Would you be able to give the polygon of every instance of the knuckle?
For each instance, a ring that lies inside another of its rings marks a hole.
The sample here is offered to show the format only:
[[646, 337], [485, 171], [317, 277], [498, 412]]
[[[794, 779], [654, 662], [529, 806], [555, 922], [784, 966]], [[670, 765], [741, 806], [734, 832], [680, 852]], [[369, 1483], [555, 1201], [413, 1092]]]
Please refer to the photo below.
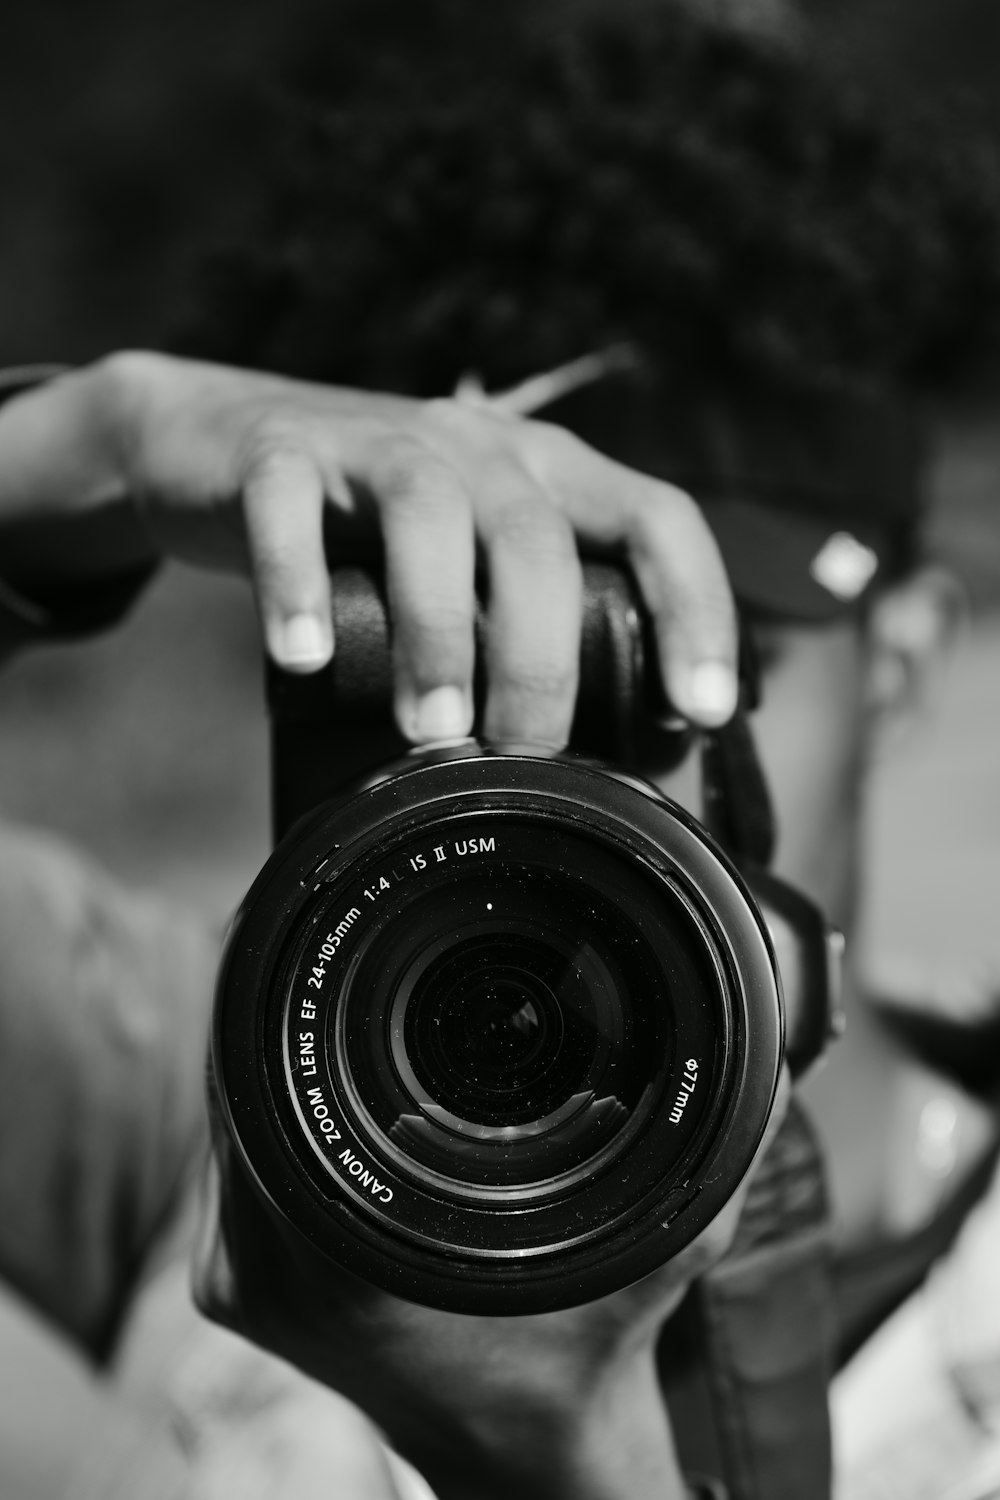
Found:
[[535, 424], [523, 419], [515, 419], [506, 411], [491, 406], [488, 398], [478, 403], [451, 397], [439, 397], [425, 402], [421, 408], [420, 425], [434, 446], [442, 446], [464, 464], [473, 463], [499, 469], [512, 463], [527, 470], [532, 447], [530, 432]]
[[527, 469], [541, 486], [551, 493], [564, 495], [569, 501], [582, 490], [600, 489], [604, 505], [617, 511], [621, 501], [621, 483], [611, 484], [610, 460], [566, 428], [545, 420], [529, 419], [518, 424], [520, 451]]
[[521, 697], [528, 697], [556, 707], [574, 694], [577, 686], [578, 670], [576, 662], [521, 656], [495, 664], [493, 671], [508, 687], [514, 689]]
[[401, 644], [405, 646], [408, 655], [426, 659], [432, 658], [441, 652], [443, 646], [452, 646], [454, 642], [467, 641], [471, 651], [473, 611], [457, 601], [436, 601], [425, 603], [416, 602], [398, 622], [402, 637]]
[[660, 547], [672, 547], [676, 550], [679, 530], [704, 524], [694, 503], [684, 492], [666, 483], [637, 489], [633, 494], [626, 521], [627, 539], [631, 546], [648, 550]]
[[425, 507], [452, 508], [461, 497], [461, 486], [451, 465], [417, 436], [411, 433], [397, 433], [384, 444], [373, 467], [375, 488], [382, 502], [395, 508]]
[[567, 467], [571, 470], [582, 461], [594, 457], [595, 452], [579, 437], [567, 428], [552, 422], [540, 419], [531, 419], [523, 424], [526, 443], [530, 452], [539, 456], [548, 462]]
[[453, 397], [436, 397], [428, 400], [422, 404], [421, 411], [422, 416], [432, 427], [439, 425], [448, 429], [456, 428], [463, 430], [469, 426], [472, 414], [467, 406]]
[[504, 425], [496, 413], [491, 411], [488, 405], [475, 405], [454, 397], [436, 397], [424, 402], [420, 410], [420, 425], [435, 440], [458, 441], [463, 444], [473, 441], [478, 444], [484, 441], [495, 442], [497, 433]]
[[627, 550], [637, 568], [659, 566], [675, 597], [682, 596], [685, 607], [698, 611], [732, 613], [731, 591], [722, 558], [707, 522], [695, 501], [683, 491], [667, 485], [664, 495], [652, 495], [636, 504], [631, 513], [626, 534]]
[[301, 572], [300, 561], [289, 546], [273, 538], [269, 538], [255, 549], [256, 572], [262, 585], [270, 591], [282, 595], [295, 591]]
[[165, 357], [152, 351], [138, 350], [121, 350], [106, 355], [94, 363], [94, 372], [113, 395], [125, 403], [162, 377], [167, 364]]
[[144, 443], [161, 430], [176, 397], [176, 371], [169, 357], [151, 351], [125, 350], [105, 355], [89, 367], [92, 389], [100, 414], [109, 413], [122, 455], [129, 468], [140, 474], [142, 469], [140, 458]]
[[630, 518], [631, 535], [638, 544], [676, 553], [680, 551], [703, 571], [721, 570], [721, 561], [711, 528], [697, 501], [686, 491], [664, 481], [653, 481], [636, 494]]
[[251, 419], [243, 436], [239, 458], [239, 469], [243, 476], [244, 488], [250, 490], [266, 487], [282, 478], [292, 465], [301, 464], [306, 458], [306, 446], [301, 433], [296, 433], [287, 417], [271, 412]]
[[506, 505], [492, 521], [490, 539], [494, 548], [515, 554], [519, 561], [557, 567], [575, 562], [577, 555], [573, 532], [568, 523], [540, 497], [536, 499]]

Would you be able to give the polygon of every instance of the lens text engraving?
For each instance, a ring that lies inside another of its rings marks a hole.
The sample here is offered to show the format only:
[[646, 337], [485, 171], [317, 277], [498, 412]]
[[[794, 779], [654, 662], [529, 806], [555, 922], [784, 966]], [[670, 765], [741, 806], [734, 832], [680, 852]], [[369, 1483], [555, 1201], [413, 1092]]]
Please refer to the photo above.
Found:
[[379, 1181], [373, 1172], [365, 1167], [363, 1161], [346, 1148], [339, 1155], [338, 1159], [344, 1163], [347, 1170], [357, 1181], [359, 1185], [367, 1188], [373, 1197], [377, 1197], [384, 1203], [389, 1203], [394, 1196], [391, 1188]]
[[685, 1107], [696, 1086], [698, 1077], [698, 1063], [696, 1059], [688, 1058], [685, 1065], [685, 1070], [679, 1090], [672, 1110], [669, 1116], [671, 1123], [677, 1124], [681, 1121]]
[[455, 840], [454, 847], [456, 855], [461, 856], [478, 853], [495, 853], [495, 840], [492, 836], [488, 838], [482, 837], [474, 837], [467, 840]]
[[341, 1133], [337, 1127], [324, 1100], [322, 1091], [317, 1085], [308, 1089], [307, 1094], [307, 1102], [322, 1134], [328, 1141], [341, 1140]]
[[361, 914], [358, 908], [352, 906], [333, 930], [327, 933], [318, 950], [311, 974], [306, 982], [310, 987], [320, 990], [326, 974], [328, 960], [333, 957], [345, 937]]
[[423, 886], [436, 884], [438, 872], [446, 879], [459, 877], [459, 866], [483, 856], [494, 862], [506, 850], [503, 838], [472, 831], [484, 825], [475, 822], [459, 837], [451, 829], [441, 843], [411, 844], [390, 861], [385, 859], [362, 871], [352, 885], [345, 884], [326, 908], [325, 921], [317, 923], [301, 950], [286, 1013], [286, 1075], [297, 1111], [317, 1154], [347, 1193], [380, 1209], [391, 1204], [398, 1213], [401, 1193], [388, 1165], [366, 1152], [349, 1107], [340, 1097], [325, 1038], [341, 996], [345, 970], [351, 974], [370, 943], [372, 928], [379, 932], [379, 918], [370, 907], [393, 913]]
[[299, 1069], [302, 1077], [315, 1076], [317, 1072], [314, 1033], [310, 1031], [300, 1031], [298, 1035], [299, 1047]]

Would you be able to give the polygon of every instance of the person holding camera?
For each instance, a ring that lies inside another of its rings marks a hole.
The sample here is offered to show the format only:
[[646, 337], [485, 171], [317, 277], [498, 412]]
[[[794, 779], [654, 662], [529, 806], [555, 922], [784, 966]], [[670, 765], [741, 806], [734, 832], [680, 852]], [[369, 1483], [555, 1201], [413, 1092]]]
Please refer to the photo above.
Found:
[[[619, 468], [558, 429], [444, 402], [426, 403], [338, 390], [156, 355], [128, 354], [40, 381], [16, 372], [0, 418], [3, 481], [4, 647], [71, 637], [112, 623], [145, 581], [161, 552], [251, 571], [270, 655], [291, 672], [317, 668], [332, 651], [325, 553], [381, 530], [394, 620], [396, 721], [412, 742], [460, 735], [469, 728], [474, 562], [480, 552], [492, 572], [489, 723], [495, 736], [555, 744], [565, 740], [572, 711], [580, 595], [576, 538], [629, 554], [661, 633], [667, 693], [705, 726], [725, 720], [735, 698], [733, 614], [718, 551], [692, 502], [680, 490]], [[8, 829], [4, 865], [6, 1129], [3, 1177], [11, 1202], [0, 1232], [4, 1279], [21, 1301], [8, 1311], [8, 1336], [44, 1366], [53, 1404], [69, 1414], [67, 1433], [105, 1432], [82, 1463], [73, 1443], [47, 1443], [37, 1493], [111, 1493], [112, 1484], [140, 1483], [132, 1466], [142, 1453], [150, 1494], [187, 1482], [188, 1458], [60, 1346], [63, 1338], [100, 1362], [112, 1358], [135, 1287], [164, 1258], [185, 1217], [193, 1163], [204, 1140], [199, 1081], [215, 957], [213, 939], [117, 887], [66, 852]], [[561, 1360], [577, 1383], [559, 1384], [562, 1425], [585, 1373], [618, 1368], [606, 1338], [620, 1323], [624, 1363], [641, 1328], [650, 1332], [694, 1268], [689, 1257], [636, 1295], [624, 1294], [610, 1325], [607, 1310], [564, 1315]], [[526, 1320], [517, 1338], [501, 1323], [494, 1348], [510, 1372], [477, 1398], [489, 1406], [511, 1379], [521, 1388], [522, 1421], [556, 1422], [534, 1350], [553, 1347], [546, 1320]], [[438, 1361], [441, 1397], [455, 1406], [483, 1368], [485, 1329], [433, 1314], [419, 1345]], [[391, 1486], [375, 1442], [349, 1412], [335, 1429], [369, 1485]], [[7, 1408], [7, 1452], [18, 1453], [37, 1424], [14, 1399]], [[56, 1347], [38, 1351], [22, 1310], [35, 1306], [60, 1332]], [[668, 1429], [657, 1414], [655, 1463], [670, 1455]], [[325, 1420], [345, 1410], [328, 1398]], [[695, 1255], [701, 1263], [724, 1226]], [[374, 1330], [354, 1350], [375, 1346]]]
[[[866, 992], [858, 956], [865, 918], [859, 900], [865, 768], [874, 746], [919, 693], [955, 623], [955, 585], [922, 557], [922, 399], [975, 372], [996, 350], [998, 172], [985, 140], [954, 125], [926, 128], [819, 54], [806, 25], [775, 8], [742, 15], [639, 3], [567, 17], [559, 8], [482, 28], [455, 18], [353, 77], [329, 107], [315, 102], [302, 112], [303, 151], [253, 249], [227, 267], [239, 294], [208, 323], [209, 348], [315, 376], [386, 384], [420, 393], [456, 389], [470, 409], [543, 413], [634, 469], [679, 483], [697, 496], [721, 547], [762, 674], [762, 703], [753, 720], [779, 829], [773, 868], [811, 896], [848, 936], [847, 1035], [824, 1072], [802, 1085], [825, 1147], [833, 1203], [834, 1287], [822, 1287], [821, 1171], [796, 1115], [770, 1165], [789, 1189], [770, 1221], [751, 1202], [735, 1252], [662, 1336], [661, 1376], [685, 1439], [695, 1431], [688, 1391], [671, 1388], [693, 1322], [704, 1350], [707, 1327], [741, 1328], [754, 1351], [716, 1365], [717, 1390], [741, 1391], [717, 1438], [733, 1493], [821, 1493], [824, 1438], [816, 1373], [848, 1355], [940, 1255], [985, 1180], [996, 1141], [996, 1115], [960, 1062], [978, 1043], [942, 1015], [932, 1040], [903, 1001], [890, 1009]], [[944, 1180], [927, 1168], [919, 1143], [924, 1108], [943, 1096], [956, 1113], [955, 1158]], [[306, 1337], [296, 1356], [350, 1390], [354, 1375]], [[702, 813], [698, 795], [653, 755], [638, 768]], [[445, 1493], [456, 1480], [423, 1451], [420, 1462]], [[830, 1320], [832, 1344], [803, 1337]], [[400, 1432], [397, 1442], [420, 1452], [421, 1434]], [[802, 1302], [788, 1296], [796, 1254]], [[757, 1190], [762, 1200], [774, 1186], [765, 1162]], [[381, 1391], [354, 1386], [362, 1402], [379, 1402]], [[272, 291], [248, 319], [254, 288]], [[290, 1352], [274, 1325], [260, 1335]]]
[[[518, 112], [498, 134], [493, 95], [459, 96], [429, 130], [443, 161], [485, 187], [481, 229], [458, 277], [432, 195], [404, 196], [412, 122], [402, 110], [379, 136], [348, 118], [330, 126], [382, 153], [401, 203], [350, 177], [351, 151], [334, 150], [354, 239], [308, 224], [312, 191], [298, 207], [320, 247], [277, 323], [255, 322], [253, 359], [310, 377], [310, 383], [150, 355], [124, 355], [15, 396], [0, 415], [6, 642], [70, 634], [112, 622], [164, 551], [225, 567], [250, 563], [270, 656], [292, 673], [322, 668], [332, 648], [326, 563], [382, 535], [393, 624], [396, 724], [410, 743], [452, 739], [470, 731], [476, 565], [489, 580], [485, 736], [558, 747], [570, 735], [582, 612], [578, 548], [627, 559], [652, 618], [668, 703], [697, 727], [718, 729], [737, 704], [735, 621], [718, 545], [750, 619], [765, 686], [757, 727], [781, 825], [775, 865], [851, 929], [861, 826], [858, 790], [867, 745], [949, 617], [949, 588], [918, 566], [914, 446], [893, 405], [840, 386], [884, 376], [879, 274], [859, 294], [782, 214], [816, 178], [815, 151], [771, 162], [767, 140], [819, 139], [829, 162], [854, 128], [795, 53], [767, 38], [672, 16], [633, 28], [638, 10], [612, 39], [575, 30], [518, 76]], [[825, 1481], [823, 1378], [830, 1365], [823, 1188], [813, 1136], [798, 1110], [780, 1132], [784, 1083], [757, 1178], [687, 1250], [637, 1285], [578, 1308], [518, 1318], [474, 1318], [419, 1307], [322, 1270], [244, 1191], [222, 1135], [199, 1259], [200, 1296], [215, 1314], [356, 1402], [425, 1473], [439, 1495], [684, 1495], [687, 1450], [720, 1454], [734, 1496], [820, 1493]], [[13, 1210], [0, 1252], [6, 1282], [99, 1359], [115, 1348], [140, 1389], [171, 1384], [140, 1335], [155, 1314], [156, 1266], [183, 1235], [192, 1160], [203, 1138], [197, 1098], [212, 948], [56, 857], [18, 845], [4, 906], [34, 1027], [8, 1016], [11, 1104], [21, 1121], [3, 1178], [15, 1188], [29, 1169], [41, 1185], [31, 1232]], [[75, 1369], [69, 1406], [110, 1437], [81, 1484], [97, 1495], [143, 1482], [153, 1495], [222, 1483], [237, 1461], [292, 1487], [335, 1461], [366, 1500], [400, 1485], [357, 1411], [266, 1359], [212, 1339], [231, 1364], [173, 1390], [171, 1437]], [[842, 1247], [871, 1248], [898, 1162], [847, 1139], [858, 1095], [846, 1062], [812, 1085], [829, 1150]], [[149, 976], [146, 1042], [128, 1029], [137, 986], [115, 987], [104, 1032], [84, 1025], [68, 1047], [64, 1018], [79, 968], [35, 969], [98, 928], [97, 959], [130, 953]], [[934, 1250], [926, 1244], [875, 1290], [846, 1273], [845, 1343], [887, 1308]], [[406, 262], [415, 248], [451, 291], [410, 322], [387, 288], [418, 297], [371, 249]], [[44, 1057], [78, 1090], [74, 1142], [66, 1142], [30, 1085]], [[899, 234], [919, 272], [920, 226], [951, 210], [945, 180], [919, 177]], [[854, 994], [868, 1060], [886, 1076], [930, 1077], [880, 1029]], [[472, 369], [458, 401], [378, 397], [312, 382], [347, 379], [337, 359], [354, 362], [352, 382], [440, 392]], [[691, 1338], [724, 1432], [695, 1434]], [[969, 1123], [959, 1175], [967, 1179], [988, 1149], [992, 1124], [960, 1095]], [[885, 1141], [891, 1090], [867, 1091], [866, 1141]], [[623, 461], [601, 457], [559, 426], [518, 420], [543, 399], [550, 413]], [[875, 135], [869, 159], [897, 182], [909, 159]], [[926, 1190], [912, 1230], [945, 1222], [949, 1205]], [[393, 337], [354, 328], [352, 308], [380, 306]], [[655, 761], [640, 768], [702, 811], [690, 786]], [[769, 208], [764, 220], [726, 198], [748, 182]], [[715, 184], [689, 199], [681, 189], [699, 160]], [[68, 1453], [52, 1450], [49, 1493], [67, 1485]], [[703, 495], [718, 541], [670, 476]], [[677, 203], [713, 206], [675, 237]], [[835, 195], [815, 207], [825, 235], [844, 206]], [[651, 178], [638, 168], [652, 140], [668, 155]], [[529, 263], [534, 274], [512, 288], [503, 270]], [[659, 108], [699, 121], [698, 141]], [[124, 1028], [130, 1047], [94, 1048]], [[644, 107], [657, 128], [635, 134]]]

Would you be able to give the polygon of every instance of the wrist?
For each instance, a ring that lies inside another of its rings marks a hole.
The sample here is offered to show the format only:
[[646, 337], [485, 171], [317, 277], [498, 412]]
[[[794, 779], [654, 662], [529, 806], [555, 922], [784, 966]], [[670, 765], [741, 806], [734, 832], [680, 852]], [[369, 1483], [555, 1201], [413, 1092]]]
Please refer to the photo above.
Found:
[[0, 564], [5, 580], [21, 593], [44, 600], [49, 592], [104, 576], [153, 566], [158, 555], [131, 496], [126, 457], [128, 439], [126, 401], [113, 363], [102, 361], [20, 390], [0, 407]]
[[0, 645], [5, 650], [36, 640], [73, 637], [106, 627], [119, 619], [155, 569], [157, 557], [129, 495], [122, 464], [117, 460], [111, 384], [100, 364], [68, 373], [55, 366], [0, 372]]

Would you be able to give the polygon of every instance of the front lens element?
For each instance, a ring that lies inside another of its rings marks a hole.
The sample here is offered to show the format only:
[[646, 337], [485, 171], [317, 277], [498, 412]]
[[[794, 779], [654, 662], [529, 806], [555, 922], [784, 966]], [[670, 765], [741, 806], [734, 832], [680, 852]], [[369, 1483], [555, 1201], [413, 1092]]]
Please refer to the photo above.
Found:
[[[368, 1045], [346, 1044], [343, 1051], [372, 1118], [397, 1150], [412, 1157], [412, 1167], [489, 1185], [549, 1180], [596, 1156], [630, 1112], [647, 1103], [673, 1051], [668, 1002], [644, 1015], [635, 998], [656, 993], [661, 980], [653, 955], [627, 920], [579, 878], [518, 862], [443, 888], [413, 906], [396, 941], [380, 954], [380, 974], [359, 973], [359, 983], [370, 986], [374, 1015], [385, 1015], [392, 1070], [378, 1064], [378, 1029], [370, 1028]], [[641, 1065], [633, 1049], [642, 1040]]]
[[409, 1066], [420, 1090], [448, 1107], [462, 1131], [462, 1122], [490, 1127], [513, 1127], [547, 1113], [566, 1073], [585, 1068], [590, 1040], [580, 1022], [571, 989], [575, 974], [569, 960], [536, 935], [486, 931], [453, 944], [431, 959], [412, 982], [401, 987], [398, 999], [404, 1008], [403, 1046], [395, 1052], [400, 1071]]
[[[713, 1078], [726, 1047], [726, 1024], [720, 979], [703, 931], [676, 889], [606, 844], [563, 828], [504, 819], [490, 838], [461, 838], [461, 824], [438, 845], [447, 857], [422, 865], [420, 847], [398, 850], [391, 871], [367, 870], [359, 893], [342, 886], [331, 905], [359, 913], [323, 984], [321, 1048], [330, 1083], [378, 1160], [412, 1182], [445, 1194], [514, 1200], [565, 1193], [645, 1141], [643, 1166], [659, 1175], [680, 1157], [713, 1099]], [[475, 859], [453, 855], [461, 847], [477, 849]], [[307, 956], [295, 982], [310, 978]], [[671, 1121], [671, 1102], [680, 1098], [684, 1106]]]

